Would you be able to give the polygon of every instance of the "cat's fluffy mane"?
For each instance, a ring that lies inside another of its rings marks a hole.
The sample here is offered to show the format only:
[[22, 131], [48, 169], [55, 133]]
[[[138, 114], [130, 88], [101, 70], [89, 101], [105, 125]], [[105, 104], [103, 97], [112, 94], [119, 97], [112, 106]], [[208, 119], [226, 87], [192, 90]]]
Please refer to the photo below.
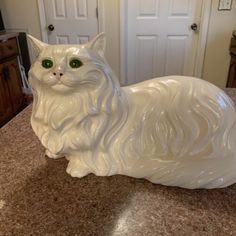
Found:
[[59, 153], [63, 150], [63, 154], [67, 155], [67, 146], [70, 153], [74, 150], [89, 151], [98, 147], [107, 148], [112, 138], [123, 124], [126, 117], [127, 112], [124, 108], [123, 104], [125, 104], [124, 97], [120, 91], [115, 89], [117, 81], [111, 78], [111, 71], [104, 67], [103, 63], [96, 64], [96, 68], [88, 73], [81, 83], [78, 83], [78, 89], [75, 88], [72, 94], [61, 95], [60, 93], [54, 92], [51, 88], [44, 85], [31, 74], [30, 81], [34, 95], [33, 110], [31, 120], [32, 126], [34, 130], [39, 137], [43, 145], [53, 153]]

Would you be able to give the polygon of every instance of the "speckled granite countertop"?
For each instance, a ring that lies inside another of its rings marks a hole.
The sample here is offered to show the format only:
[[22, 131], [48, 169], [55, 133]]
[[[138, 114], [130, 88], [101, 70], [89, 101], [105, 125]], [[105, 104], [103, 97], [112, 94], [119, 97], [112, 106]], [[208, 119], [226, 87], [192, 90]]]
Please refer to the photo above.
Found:
[[[155, 185], [145, 180], [131, 178], [123, 176], [99, 177], [92, 175], [79, 179], [70, 177], [65, 171], [67, 163], [66, 159], [52, 160], [44, 157], [44, 150], [30, 128], [30, 117], [31, 107], [28, 107], [10, 122], [0, 130], [0, 236], [56, 235], [109, 236], [137, 236], [176, 235], [212, 235], [217, 236], [236, 235], [236, 185], [224, 189], [212, 190], [191, 190]], [[236, 89], [226, 89], [227, 93], [236, 101]]]

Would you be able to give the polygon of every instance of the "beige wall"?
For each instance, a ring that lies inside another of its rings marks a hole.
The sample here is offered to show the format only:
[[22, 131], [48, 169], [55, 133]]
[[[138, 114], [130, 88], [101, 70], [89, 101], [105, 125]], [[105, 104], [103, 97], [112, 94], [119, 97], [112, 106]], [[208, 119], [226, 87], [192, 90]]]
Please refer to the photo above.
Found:
[[[221, 87], [224, 87], [226, 83], [230, 57], [228, 51], [231, 34], [233, 29], [236, 29], [236, 0], [233, 0], [233, 7], [232, 11], [217, 11], [218, 4], [218, 0], [212, 0], [212, 8], [209, 26], [209, 31], [205, 56], [205, 60], [203, 72], [203, 78]], [[19, 30], [23, 29], [38, 38], [41, 38], [41, 34], [37, 4], [37, 0], [0, 0], [0, 6], [3, 10], [3, 15], [5, 22], [7, 28]], [[120, 36], [119, 31], [120, 31], [119, 8], [119, 0], [104, 0], [104, 13], [106, 20], [104, 24], [107, 35], [107, 51], [106, 56], [108, 61], [119, 78], [120, 60]]]
[[0, 0], [0, 7], [3, 11], [2, 13], [3, 15], [5, 26], [8, 29], [19, 30], [23, 30], [39, 38], [41, 37], [40, 25], [39, 21], [39, 17], [37, 5], [37, 1], [35, 0]]
[[218, 11], [218, 0], [212, 0], [211, 19], [210, 17], [207, 45], [206, 49], [204, 66], [203, 73], [203, 78], [206, 80], [211, 82], [220, 87], [225, 87], [226, 83], [229, 65], [230, 60], [229, 51], [230, 40], [233, 30], [236, 30], [236, 0], [233, 0], [232, 9], [231, 11]]
[[104, 0], [104, 5], [105, 25], [105, 30], [107, 37], [106, 57], [109, 63], [114, 71], [118, 77], [119, 79], [120, 75], [120, 25], [120, 21], [119, 14], [120, 16], [119, 5], [119, 0]]
[[[5, 28], [9, 30], [26, 32], [40, 39], [41, 38], [41, 34], [37, 1], [38, 0], [0, 0], [0, 7], [2, 10], [3, 19], [4, 19]], [[30, 56], [33, 61], [34, 59], [34, 55], [31, 50], [31, 47], [30, 50]]]

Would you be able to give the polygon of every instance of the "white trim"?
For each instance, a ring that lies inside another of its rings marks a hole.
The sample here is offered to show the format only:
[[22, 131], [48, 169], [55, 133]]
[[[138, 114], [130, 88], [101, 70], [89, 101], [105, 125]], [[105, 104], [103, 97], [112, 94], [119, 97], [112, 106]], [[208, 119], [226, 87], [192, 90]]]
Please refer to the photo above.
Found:
[[[197, 48], [197, 52], [194, 69], [194, 76], [199, 77], [201, 78], [203, 73], [204, 60], [208, 34], [208, 28], [210, 19], [212, 0], [203, 0], [202, 8], [202, 12], [200, 26], [199, 38]], [[127, 52], [126, 47], [126, 23], [127, 1], [129, 0], [120, 0], [120, 54], [120, 74], [121, 76], [120, 81], [123, 86], [127, 83], [126, 72], [127, 72], [126, 53]]]
[[120, 84], [123, 85], [127, 84], [127, 80], [126, 76], [127, 72], [126, 53], [127, 53], [126, 46], [126, 41], [127, 29], [126, 25], [127, 19], [126, 20], [127, 10], [127, 1], [125, 0], [120, 0]]
[[40, 22], [41, 34], [42, 40], [46, 43], [48, 43], [48, 35], [46, 29], [45, 31], [46, 25], [46, 17], [44, 4], [44, 0], [37, 0], [39, 12], [39, 18]]
[[98, 31], [99, 33], [104, 32], [105, 32], [105, 15], [104, 4], [104, 0], [98, 0], [97, 4], [98, 8]]
[[[40, 25], [41, 31], [41, 36], [43, 41], [47, 43], [48, 43], [48, 35], [46, 29], [47, 22], [46, 21], [46, 15], [44, 3], [44, 0], [37, 0], [39, 12]], [[105, 31], [105, 27], [104, 4], [104, 0], [97, 0], [98, 12], [98, 33], [103, 32]]]
[[202, 8], [202, 12], [200, 26], [199, 38], [197, 48], [197, 52], [196, 59], [195, 63], [194, 76], [201, 78], [202, 78], [203, 74], [203, 70], [204, 64], [205, 54], [207, 41], [208, 35], [208, 31], [210, 19], [211, 11], [212, 0], [203, 0]]

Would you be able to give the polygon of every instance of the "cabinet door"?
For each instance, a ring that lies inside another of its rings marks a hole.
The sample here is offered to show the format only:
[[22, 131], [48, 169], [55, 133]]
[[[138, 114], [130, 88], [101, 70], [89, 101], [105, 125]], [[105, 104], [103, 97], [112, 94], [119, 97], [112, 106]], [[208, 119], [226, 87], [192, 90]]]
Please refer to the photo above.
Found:
[[231, 59], [229, 71], [227, 85], [227, 87], [236, 88], [236, 57], [234, 58], [232, 57]]
[[9, 77], [11, 77], [7, 80], [8, 84], [9, 92], [11, 99], [13, 111], [14, 114], [17, 114], [22, 108], [24, 100], [21, 85], [21, 78], [19, 70], [17, 58], [16, 58], [4, 63], [6, 64], [9, 70]]
[[0, 64], [0, 126], [1, 126], [7, 122], [13, 115], [13, 111], [11, 103], [11, 99], [9, 93], [8, 85], [7, 82], [7, 78], [4, 77], [6, 77], [8, 72], [7, 71], [8, 69], [6, 65], [4, 64]]

